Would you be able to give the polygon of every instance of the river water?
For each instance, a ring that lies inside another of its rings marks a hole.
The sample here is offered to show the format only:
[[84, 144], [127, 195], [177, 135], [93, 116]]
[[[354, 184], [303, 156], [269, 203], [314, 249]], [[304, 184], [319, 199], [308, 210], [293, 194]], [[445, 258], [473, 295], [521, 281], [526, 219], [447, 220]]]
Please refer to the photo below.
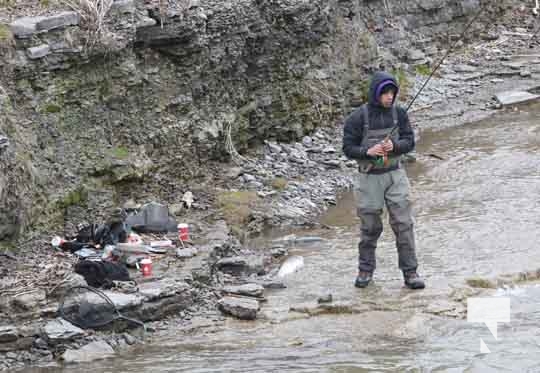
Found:
[[[540, 372], [540, 287], [532, 283], [514, 288], [494, 290], [489, 296], [510, 298], [510, 323], [498, 323], [498, 339], [494, 338], [484, 324], [467, 322], [463, 310], [455, 307], [456, 291], [463, 287], [466, 278], [472, 276], [491, 276], [540, 268], [540, 104], [462, 127], [437, 131], [423, 131], [417, 147], [418, 162], [406, 166], [412, 183], [420, 271], [427, 281], [426, 290], [413, 292], [403, 288], [391, 231], [387, 223], [377, 251], [378, 258], [375, 282], [366, 289], [355, 289], [353, 283], [356, 272], [358, 229], [352, 193], [344, 192], [336, 206], [321, 219], [331, 228], [322, 231], [294, 232], [299, 235], [323, 237], [323, 241], [290, 247], [290, 254], [304, 256], [304, 266], [286, 278], [287, 289], [269, 290], [257, 322], [244, 322], [228, 319], [220, 326], [186, 335], [172, 332], [127, 354], [108, 360], [61, 369], [51, 367], [50, 372], [283, 372]], [[305, 304], [315, 304], [318, 297], [331, 293], [334, 303], [347, 305], [344, 311], [307, 317], [305, 313], [291, 312], [290, 308]], [[480, 337], [491, 352], [480, 354]], [[429, 152], [439, 154], [444, 160], [428, 157]]]

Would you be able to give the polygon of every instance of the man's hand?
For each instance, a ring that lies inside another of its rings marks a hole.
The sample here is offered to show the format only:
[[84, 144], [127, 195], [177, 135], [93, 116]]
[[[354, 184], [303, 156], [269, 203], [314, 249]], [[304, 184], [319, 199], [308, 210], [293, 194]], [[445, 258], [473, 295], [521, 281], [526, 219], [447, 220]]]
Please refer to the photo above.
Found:
[[393, 141], [389, 139], [385, 141], [382, 144], [384, 151], [388, 153], [392, 151], [393, 151], [394, 147]]
[[385, 151], [382, 143], [378, 143], [367, 150], [367, 155], [368, 155], [372, 157], [383, 156], [385, 153]]

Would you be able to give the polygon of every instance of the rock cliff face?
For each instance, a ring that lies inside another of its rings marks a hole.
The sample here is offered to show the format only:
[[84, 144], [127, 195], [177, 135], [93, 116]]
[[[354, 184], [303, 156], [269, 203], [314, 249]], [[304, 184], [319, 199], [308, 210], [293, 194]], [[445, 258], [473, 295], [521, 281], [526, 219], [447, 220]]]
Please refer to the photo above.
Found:
[[[234, 150], [241, 152], [269, 138], [284, 141], [294, 140], [319, 126], [332, 125], [363, 98], [367, 73], [380, 67], [395, 71], [405, 85], [404, 73], [426, 63], [459, 34], [460, 27], [480, 6], [480, 0], [231, 0], [178, 0], [174, 2], [127, 0], [94, 0], [109, 9], [103, 19], [84, 10], [61, 9], [38, 16], [12, 17], [0, 25], [0, 137], [0, 176], [0, 240], [8, 239], [29, 228], [59, 225], [66, 219], [94, 216], [105, 208], [122, 203], [129, 197], [142, 198], [151, 194], [172, 204], [182, 197], [180, 184], [203, 179], [208, 161], [227, 159]], [[505, 9], [502, 1], [485, 13], [496, 13]], [[489, 31], [480, 24], [475, 30]]]

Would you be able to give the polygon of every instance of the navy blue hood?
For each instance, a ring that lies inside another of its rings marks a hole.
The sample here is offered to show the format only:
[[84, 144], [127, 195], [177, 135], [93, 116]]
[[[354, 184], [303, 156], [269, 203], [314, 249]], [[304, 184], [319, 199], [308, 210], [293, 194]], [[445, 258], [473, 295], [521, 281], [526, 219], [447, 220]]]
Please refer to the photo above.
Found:
[[370, 105], [377, 107], [382, 107], [379, 101], [379, 99], [382, 90], [385, 86], [390, 85], [394, 86], [396, 90], [396, 94], [394, 97], [394, 102], [396, 98], [399, 91], [399, 87], [397, 82], [395, 78], [390, 74], [386, 72], [381, 71], [374, 74], [371, 81], [369, 90], [368, 95], [368, 101]]

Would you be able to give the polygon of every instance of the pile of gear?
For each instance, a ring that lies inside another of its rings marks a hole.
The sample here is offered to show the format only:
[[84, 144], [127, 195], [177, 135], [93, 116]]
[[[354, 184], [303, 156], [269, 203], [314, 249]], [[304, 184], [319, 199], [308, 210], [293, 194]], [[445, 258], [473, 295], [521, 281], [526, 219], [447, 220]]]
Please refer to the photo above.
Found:
[[60, 250], [72, 253], [79, 259], [75, 266], [75, 272], [83, 276], [89, 285], [96, 288], [110, 288], [115, 281], [131, 281], [127, 266], [138, 267], [141, 261], [148, 257], [150, 253], [161, 254], [165, 253], [168, 247], [174, 247], [172, 240], [162, 240], [153, 242], [149, 245], [144, 244], [139, 234], [144, 233], [165, 234], [177, 231], [177, 222], [170, 214], [166, 206], [153, 202], [143, 206], [138, 212], [128, 214], [125, 210], [118, 208], [113, 211], [107, 221], [102, 224], [86, 223], [78, 224], [76, 236], [65, 239], [57, 236], [52, 239], [52, 245]]

